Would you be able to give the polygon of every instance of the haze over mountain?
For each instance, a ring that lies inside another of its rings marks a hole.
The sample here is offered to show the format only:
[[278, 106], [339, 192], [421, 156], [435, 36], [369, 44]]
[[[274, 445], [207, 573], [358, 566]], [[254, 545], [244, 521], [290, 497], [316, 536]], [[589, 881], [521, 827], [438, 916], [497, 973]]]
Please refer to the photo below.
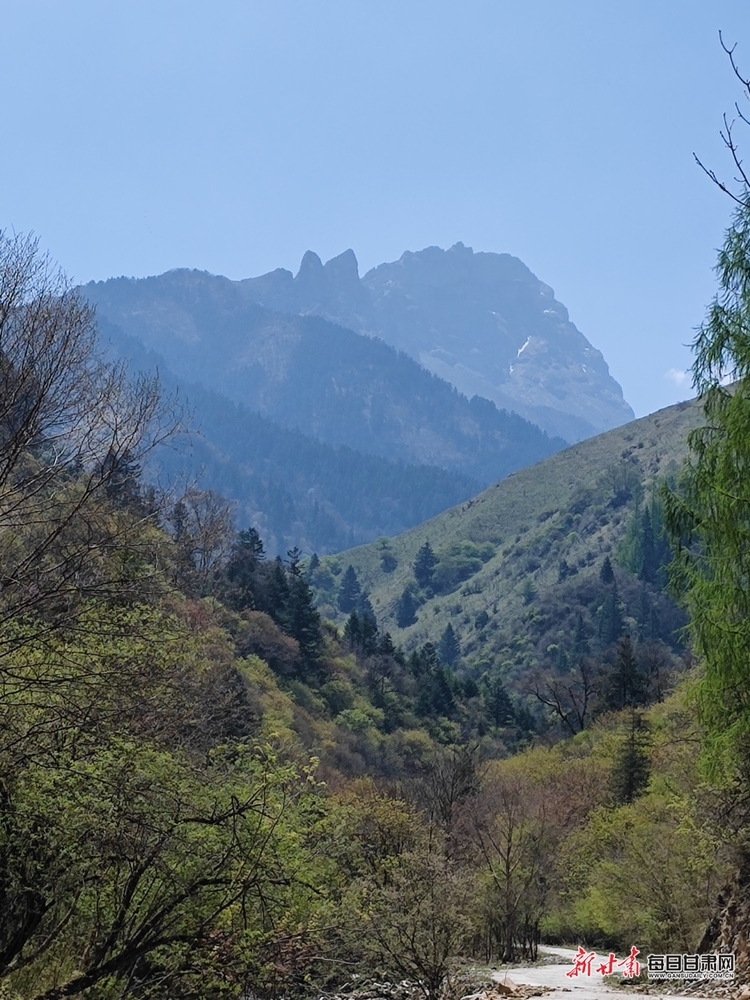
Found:
[[376, 336], [411, 355], [427, 369], [450, 382], [468, 396], [479, 395], [538, 424], [549, 433], [573, 443], [631, 420], [634, 416], [602, 355], [570, 321], [566, 307], [555, 299], [553, 290], [537, 278], [520, 260], [508, 254], [476, 253], [459, 242], [446, 251], [434, 246], [415, 253], [406, 251], [397, 262], [382, 264], [359, 277], [356, 257], [351, 249], [324, 263], [310, 250], [304, 255], [297, 276], [282, 268], [242, 282], [243, 288], [258, 302], [278, 311], [323, 316], [361, 333]]
[[165, 394], [177, 394], [178, 404], [185, 404], [185, 418], [189, 431], [156, 450], [147, 473], [162, 485], [196, 483], [201, 489], [212, 489], [233, 502], [236, 524], [258, 529], [270, 554], [283, 554], [295, 546], [306, 552], [331, 552], [402, 531], [475, 494], [481, 488], [477, 480], [433, 466], [412, 465], [324, 443], [295, 430], [284, 427], [213, 390], [178, 379], [162, 357], [103, 318], [99, 320], [100, 337], [110, 359], [126, 358], [133, 372], [158, 370]]
[[163, 357], [180, 382], [198, 382], [271, 419], [323, 442], [409, 463], [435, 465], [487, 485], [522, 466], [553, 453], [563, 445], [520, 416], [499, 411], [493, 403], [478, 397], [470, 400], [407, 356], [375, 338], [365, 337], [316, 316], [284, 315], [254, 303], [247, 284], [195, 271], [179, 270], [141, 280], [121, 278], [85, 286], [85, 295], [96, 305], [99, 317]]

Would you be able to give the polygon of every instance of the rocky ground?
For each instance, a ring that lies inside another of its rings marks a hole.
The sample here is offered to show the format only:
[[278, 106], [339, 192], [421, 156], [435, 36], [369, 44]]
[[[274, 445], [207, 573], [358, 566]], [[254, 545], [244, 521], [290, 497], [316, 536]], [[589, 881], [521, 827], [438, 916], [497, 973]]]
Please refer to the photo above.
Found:
[[[675, 982], [651, 983], [647, 981], [627, 981], [618, 976], [604, 977], [600, 975], [568, 977], [576, 952], [571, 949], [549, 947], [544, 949], [537, 964], [490, 972], [491, 984], [481, 975], [464, 972], [451, 983], [449, 993], [458, 1000], [516, 1000], [544, 996], [550, 1000], [623, 1000], [629, 994], [649, 995], [666, 1000], [697, 1000], [702, 997], [711, 1000], [750, 1000], [750, 985], [741, 980], [711, 984], [704, 981], [684, 984]], [[319, 1000], [424, 1000], [424, 995], [418, 985], [410, 981], [381, 981], [356, 975], [334, 992], [319, 996]]]

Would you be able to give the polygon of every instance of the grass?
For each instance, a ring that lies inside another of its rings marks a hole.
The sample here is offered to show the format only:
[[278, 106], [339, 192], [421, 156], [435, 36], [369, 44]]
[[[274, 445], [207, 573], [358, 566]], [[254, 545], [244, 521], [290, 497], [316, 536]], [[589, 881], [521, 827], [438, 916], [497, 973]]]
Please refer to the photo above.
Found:
[[[624, 533], [634, 502], [631, 494], [637, 482], [645, 492], [656, 482], [677, 474], [687, 455], [687, 433], [701, 422], [702, 411], [697, 401], [675, 405], [578, 444], [510, 476], [471, 499], [394, 538], [381, 540], [323, 559], [315, 579], [322, 613], [342, 626], [344, 620], [335, 603], [342, 571], [353, 564], [363, 588], [368, 592], [380, 625], [408, 650], [428, 641], [437, 643], [449, 621], [459, 635], [466, 663], [496, 662], [501, 654], [519, 662], [512, 649], [523, 646], [545, 606], [567, 592], [560, 585], [561, 560], [571, 568], [571, 577], [582, 583], [598, 574], [604, 555], [613, 555]], [[414, 581], [412, 566], [418, 550], [426, 540], [445, 561], [463, 543], [470, 542], [482, 552], [471, 572], [447, 593], [423, 594], [416, 623], [405, 629], [397, 627], [396, 604], [405, 587]]]

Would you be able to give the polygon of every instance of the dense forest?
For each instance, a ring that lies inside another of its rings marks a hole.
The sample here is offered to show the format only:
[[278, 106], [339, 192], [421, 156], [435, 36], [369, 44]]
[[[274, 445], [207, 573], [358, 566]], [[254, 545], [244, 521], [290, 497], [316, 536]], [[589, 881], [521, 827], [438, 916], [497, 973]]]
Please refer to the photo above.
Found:
[[[615, 592], [624, 572], [661, 594], [671, 554], [660, 526], [682, 503], [676, 542], [683, 574], [699, 573], [702, 483], [640, 498], [615, 561], [598, 565], [598, 587], [611, 611], [595, 636], [579, 628], [535, 690], [514, 687], [502, 670], [467, 670], [455, 629], [445, 627], [438, 640], [400, 646], [383, 627], [353, 565], [342, 569], [333, 588], [340, 628], [322, 619], [312, 589], [326, 566], [295, 549], [272, 559], [254, 525], [235, 530], [228, 501], [209, 489], [164, 495], [142, 475], [151, 452], [179, 426], [179, 415], [154, 378], [136, 378], [100, 357], [92, 313], [29, 238], [4, 236], [0, 245], [0, 338], [2, 342], [0, 497], [2, 687], [0, 739], [0, 982], [6, 995], [26, 1000], [315, 995], [365, 974], [406, 979], [428, 1000], [456, 988], [459, 969], [535, 956], [540, 941], [581, 941], [615, 949], [692, 950], [715, 911], [717, 893], [736, 865], [742, 824], [731, 807], [734, 776], [741, 765], [745, 716], [737, 709], [720, 749], [722, 780], [708, 781], [701, 757], [702, 739], [727, 723], [706, 710], [695, 719], [696, 669], [677, 647], [661, 673], [644, 654], [661, 624], [649, 613], [633, 628]], [[410, 567], [416, 592], [452, 586], [445, 560], [422, 543]], [[561, 684], [579, 675], [588, 692], [584, 711], [573, 684], [564, 703]], [[723, 660], [699, 684], [726, 685]], [[731, 415], [745, 395], [719, 390]], [[453, 560], [487, 558], [480, 545]], [[698, 632], [702, 651], [712, 648], [716, 636]], [[386, 545], [379, 554], [385, 570], [393, 556]]]

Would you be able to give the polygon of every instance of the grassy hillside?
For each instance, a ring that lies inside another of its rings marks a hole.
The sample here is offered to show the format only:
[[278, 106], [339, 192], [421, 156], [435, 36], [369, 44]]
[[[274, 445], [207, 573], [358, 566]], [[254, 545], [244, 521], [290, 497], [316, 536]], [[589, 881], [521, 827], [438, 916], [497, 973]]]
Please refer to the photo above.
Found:
[[[428, 641], [438, 644], [449, 622], [458, 636], [463, 661], [469, 668], [503, 663], [507, 672], [531, 665], [571, 644], [579, 612], [582, 616], [582, 641], [596, 647], [603, 602], [612, 587], [599, 579], [607, 554], [615, 565], [614, 584], [627, 631], [673, 643], [683, 620], [663, 595], [663, 578], [647, 580], [623, 559], [623, 543], [636, 515], [650, 504], [657, 483], [677, 473], [687, 453], [687, 434], [702, 419], [699, 406], [693, 401], [673, 406], [577, 445], [510, 476], [470, 500], [393, 539], [382, 539], [322, 561], [313, 577], [322, 612], [340, 622], [343, 618], [336, 604], [342, 571], [351, 563], [369, 596], [380, 624], [409, 649]], [[438, 560], [430, 586], [417, 586], [413, 566], [418, 550], [428, 541]], [[399, 599], [410, 587], [418, 605], [415, 623], [403, 628], [398, 625]], [[651, 622], [638, 622], [640, 603]]]

